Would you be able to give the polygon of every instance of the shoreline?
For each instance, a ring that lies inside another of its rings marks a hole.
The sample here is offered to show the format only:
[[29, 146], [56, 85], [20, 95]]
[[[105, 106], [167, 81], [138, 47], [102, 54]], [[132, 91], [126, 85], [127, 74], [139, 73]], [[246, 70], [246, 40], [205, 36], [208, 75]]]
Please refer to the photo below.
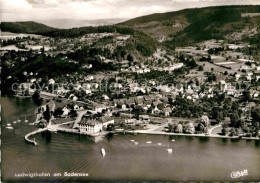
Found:
[[166, 135], [170, 136], [171, 135], [178, 136], [182, 136], [199, 137], [203, 137], [220, 138], [233, 139], [250, 140], [260, 140], [260, 138], [254, 137], [247, 137], [231, 136], [227, 136], [213, 135], [197, 134], [191, 134], [175, 133], [159, 132], [151, 132], [147, 131], [149, 132], [141, 131], [115, 131], [115, 133], [117, 133], [122, 134], [120, 133], [127, 134], [125, 133], [130, 134], [140, 134], [157, 135]]
[[[166, 132], [160, 131], [162, 132], [156, 131], [146, 131], [142, 130], [132, 131], [115, 131], [111, 133], [126, 134], [140, 134], [159, 135], [166, 135], [171, 136], [169, 135], [180, 136], [199, 137], [204, 137], [219, 138], [232, 139], [251, 140], [260, 140], [260, 138], [256, 137], [249, 137], [231, 136], [225, 136], [209, 134], [210, 135], [202, 134], [190, 134]], [[73, 134], [84, 135], [92, 137], [100, 137], [110, 133], [112, 132], [107, 132], [103, 134], [94, 134], [84, 133], [76, 131], [73, 129], [68, 129], [60, 127], [56, 129], [56, 130], [61, 133], [68, 133]], [[41, 98], [50, 100], [49, 103], [53, 102], [53, 104], [52, 108], [54, 112], [55, 106], [55, 102], [51, 99], [45, 97], [47, 96], [41, 96]], [[36, 116], [36, 120], [34, 123], [38, 122], [37, 121], [37, 117], [39, 116]], [[211, 129], [212, 130], [215, 128]], [[32, 131], [31, 133], [33, 133]]]

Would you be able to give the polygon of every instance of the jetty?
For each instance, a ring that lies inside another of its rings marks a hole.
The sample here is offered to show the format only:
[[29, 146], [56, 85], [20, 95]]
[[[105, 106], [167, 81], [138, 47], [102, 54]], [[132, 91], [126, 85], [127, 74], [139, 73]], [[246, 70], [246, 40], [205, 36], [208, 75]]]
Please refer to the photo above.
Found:
[[47, 130], [47, 128], [41, 128], [43, 129], [38, 129], [34, 131], [29, 133], [25, 136], [25, 140], [29, 143], [31, 143], [36, 146], [37, 144], [38, 143], [34, 140], [29, 139], [29, 137], [38, 133], [40, 133]]

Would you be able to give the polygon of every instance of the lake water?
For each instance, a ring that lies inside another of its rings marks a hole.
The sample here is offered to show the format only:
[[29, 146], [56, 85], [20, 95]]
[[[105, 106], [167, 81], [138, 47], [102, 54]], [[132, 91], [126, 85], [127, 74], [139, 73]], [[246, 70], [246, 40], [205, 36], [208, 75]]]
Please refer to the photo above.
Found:
[[[41, 178], [41, 180], [52, 181], [59, 180], [63, 182], [66, 181], [130, 181], [134, 182], [147, 181], [256, 181], [260, 181], [260, 145], [259, 141], [253, 141], [212, 138], [186, 137], [179, 136], [173, 137], [158, 135], [115, 135], [97, 143], [93, 143], [88, 137], [70, 134], [59, 133], [49, 134], [38, 134], [34, 136], [39, 145], [35, 146], [29, 144], [24, 141], [24, 135], [37, 128], [24, 123], [25, 116], [31, 123], [35, 120], [35, 116], [34, 112], [36, 107], [30, 99], [13, 98], [1, 97], [3, 126], [7, 120], [11, 122], [19, 117], [23, 121], [13, 125], [15, 130], [9, 130], [2, 126], [2, 181], [9, 181], [24, 180], [27, 182], [40, 179], [34, 178], [17, 179], [14, 174], [42, 172], [51, 173], [50, 177]], [[59, 173], [63, 174], [64, 172], [89, 173], [89, 177], [55, 177], [51, 175], [54, 173]], [[231, 179], [231, 172], [247, 170], [249, 175], [235, 179]], [[106, 156], [102, 157], [100, 150], [102, 148], [106, 149]], [[172, 154], [168, 154], [166, 150], [169, 145], [173, 150]], [[136, 146], [130, 141], [132, 139], [140, 143]], [[152, 141], [152, 144], [147, 144], [146, 141]], [[161, 147], [156, 143], [162, 143]], [[175, 142], [170, 141], [174, 138]]]

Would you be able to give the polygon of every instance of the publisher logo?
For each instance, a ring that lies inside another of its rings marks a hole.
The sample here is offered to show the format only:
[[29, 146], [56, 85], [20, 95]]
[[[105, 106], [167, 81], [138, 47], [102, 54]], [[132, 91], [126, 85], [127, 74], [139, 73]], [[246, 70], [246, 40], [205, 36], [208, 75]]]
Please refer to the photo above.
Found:
[[248, 170], [246, 169], [242, 171], [233, 171], [231, 174], [231, 178], [238, 178], [243, 177], [248, 175]]

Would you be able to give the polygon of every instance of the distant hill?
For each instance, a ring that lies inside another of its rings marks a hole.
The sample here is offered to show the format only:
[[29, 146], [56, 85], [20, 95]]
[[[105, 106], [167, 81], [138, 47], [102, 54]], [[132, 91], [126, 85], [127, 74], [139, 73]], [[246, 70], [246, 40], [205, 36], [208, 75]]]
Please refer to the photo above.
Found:
[[92, 26], [75, 28], [67, 29], [58, 29], [46, 26], [46, 25], [33, 22], [3, 22], [1, 25], [1, 31], [7, 32], [20, 33], [30, 33], [56, 38], [75, 38], [91, 33], [118, 33], [124, 35], [131, 35], [131, 39], [128, 42], [128, 50], [132, 50], [138, 52], [143, 56], [151, 56], [156, 49], [157, 44], [151, 37], [141, 32], [128, 27], [121, 27], [112, 25], [102, 26]]
[[28, 22], [2, 22], [0, 26], [1, 30], [1, 31], [17, 33], [21, 33], [36, 34], [41, 34], [52, 31], [56, 30], [56, 29], [36, 22], [30, 21], [26, 21]]
[[151, 42], [150, 37], [160, 42], [169, 48], [173, 48], [177, 46], [184, 46], [194, 44], [201, 41], [211, 39], [225, 39], [233, 41], [242, 40], [247, 40], [253, 43], [257, 43], [260, 37], [259, 25], [260, 25], [260, 5], [245, 5], [241, 6], [223, 6], [199, 8], [187, 9], [175, 12], [159, 13], [136, 18], [111, 26], [93, 26], [65, 29], [58, 29], [34, 22], [1, 22], [1, 30], [4, 31], [19, 33], [33, 33], [53, 37], [75, 37], [90, 33], [114, 32], [118, 32], [122, 34], [132, 34], [137, 31], [140, 32], [145, 33], [147, 39]]
[[[260, 13], [260, 6], [253, 5], [255, 6], [225, 6], [211, 7], [201, 8], [187, 9], [175, 12], [171, 12], [154, 14], [136, 18], [127, 21], [117, 25], [122, 26], [130, 27], [143, 32], [159, 41], [163, 42], [170, 46], [175, 45], [181, 46], [190, 44], [209, 39], [221, 39], [225, 38], [235, 32], [240, 32], [247, 27], [258, 27], [260, 22], [260, 16], [254, 13]], [[250, 16], [244, 16], [248, 14]]]
[[86, 20], [68, 19], [54, 19], [52, 20], [40, 20], [39, 22], [51, 27], [62, 29], [68, 29], [78, 27], [93, 26], [108, 25], [112, 25], [121, 22], [125, 21], [127, 19], [106, 19], [90, 20]]

